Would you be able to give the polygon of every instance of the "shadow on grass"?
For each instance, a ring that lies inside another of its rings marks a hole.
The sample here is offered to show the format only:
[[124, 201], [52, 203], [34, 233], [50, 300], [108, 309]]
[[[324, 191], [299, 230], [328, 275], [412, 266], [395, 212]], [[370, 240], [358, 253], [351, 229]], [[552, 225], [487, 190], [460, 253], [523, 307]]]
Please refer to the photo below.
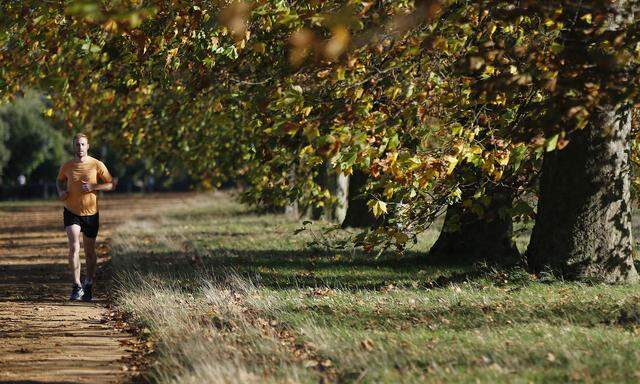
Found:
[[116, 256], [116, 271], [135, 271], [145, 274], [152, 274], [167, 282], [206, 278], [214, 280], [218, 278], [223, 279], [230, 273], [235, 273], [249, 278], [262, 286], [281, 289], [327, 286], [332, 288], [377, 290], [391, 285], [419, 288], [434, 288], [481, 278], [487, 271], [469, 263], [432, 263], [423, 253], [411, 253], [399, 258], [389, 254], [376, 260], [367, 255], [303, 250], [242, 250], [226, 248], [218, 248], [210, 251], [204, 256], [195, 252], [140, 252], [122, 253]]

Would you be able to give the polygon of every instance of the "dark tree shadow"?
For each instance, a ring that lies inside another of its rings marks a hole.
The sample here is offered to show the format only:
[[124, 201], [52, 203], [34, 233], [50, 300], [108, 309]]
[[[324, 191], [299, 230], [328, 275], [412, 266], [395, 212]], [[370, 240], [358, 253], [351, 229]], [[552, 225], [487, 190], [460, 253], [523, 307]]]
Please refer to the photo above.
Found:
[[204, 276], [213, 280], [219, 279], [223, 280], [232, 273], [244, 276], [263, 286], [282, 289], [326, 286], [344, 289], [363, 289], [376, 290], [389, 285], [433, 288], [470, 280], [480, 277], [484, 272], [474, 264], [464, 263], [431, 262], [421, 253], [410, 253], [400, 258], [388, 253], [377, 260], [368, 255], [304, 250], [244, 250], [225, 248], [217, 248], [209, 251], [204, 255], [194, 252], [132, 252], [119, 255], [115, 271], [136, 271], [142, 273], [148, 273], [169, 281], [182, 281], [186, 279], [200, 279]]

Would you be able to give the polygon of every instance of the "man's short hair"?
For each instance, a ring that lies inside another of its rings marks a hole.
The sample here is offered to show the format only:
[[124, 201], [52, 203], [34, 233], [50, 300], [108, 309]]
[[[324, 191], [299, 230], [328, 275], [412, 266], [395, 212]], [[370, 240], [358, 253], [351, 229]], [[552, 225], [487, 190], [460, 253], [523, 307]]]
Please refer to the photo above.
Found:
[[88, 136], [85, 134], [80, 132], [75, 135], [72, 141], [73, 144], [75, 144], [75, 142], [82, 138], [85, 138], [88, 142]]

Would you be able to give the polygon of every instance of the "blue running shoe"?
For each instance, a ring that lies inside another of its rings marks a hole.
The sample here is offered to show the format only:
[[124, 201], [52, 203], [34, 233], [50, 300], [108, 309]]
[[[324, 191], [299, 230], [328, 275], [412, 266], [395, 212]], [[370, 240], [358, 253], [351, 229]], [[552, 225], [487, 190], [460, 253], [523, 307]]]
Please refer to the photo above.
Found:
[[83, 291], [82, 300], [85, 301], [91, 301], [92, 299], [92, 283], [85, 283], [82, 290]]
[[72, 286], [72, 291], [69, 299], [72, 300], [81, 300], [84, 294], [84, 292], [81, 286], [74, 283]]

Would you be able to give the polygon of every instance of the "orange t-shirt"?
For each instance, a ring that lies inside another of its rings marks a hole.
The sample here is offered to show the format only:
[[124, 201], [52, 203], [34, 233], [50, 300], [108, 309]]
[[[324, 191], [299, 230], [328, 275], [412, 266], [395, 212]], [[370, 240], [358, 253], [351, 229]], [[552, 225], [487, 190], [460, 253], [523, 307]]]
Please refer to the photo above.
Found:
[[96, 185], [99, 178], [107, 183], [112, 182], [112, 177], [104, 164], [100, 161], [88, 155], [85, 162], [79, 162], [75, 159], [69, 161], [61, 166], [57, 179], [62, 181], [67, 180], [67, 186], [68, 196], [64, 201], [65, 207], [74, 214], [82, 216], [92, 215], [98, 213], [97, 191], [85, 192], [82, 191], [82, 181]]

